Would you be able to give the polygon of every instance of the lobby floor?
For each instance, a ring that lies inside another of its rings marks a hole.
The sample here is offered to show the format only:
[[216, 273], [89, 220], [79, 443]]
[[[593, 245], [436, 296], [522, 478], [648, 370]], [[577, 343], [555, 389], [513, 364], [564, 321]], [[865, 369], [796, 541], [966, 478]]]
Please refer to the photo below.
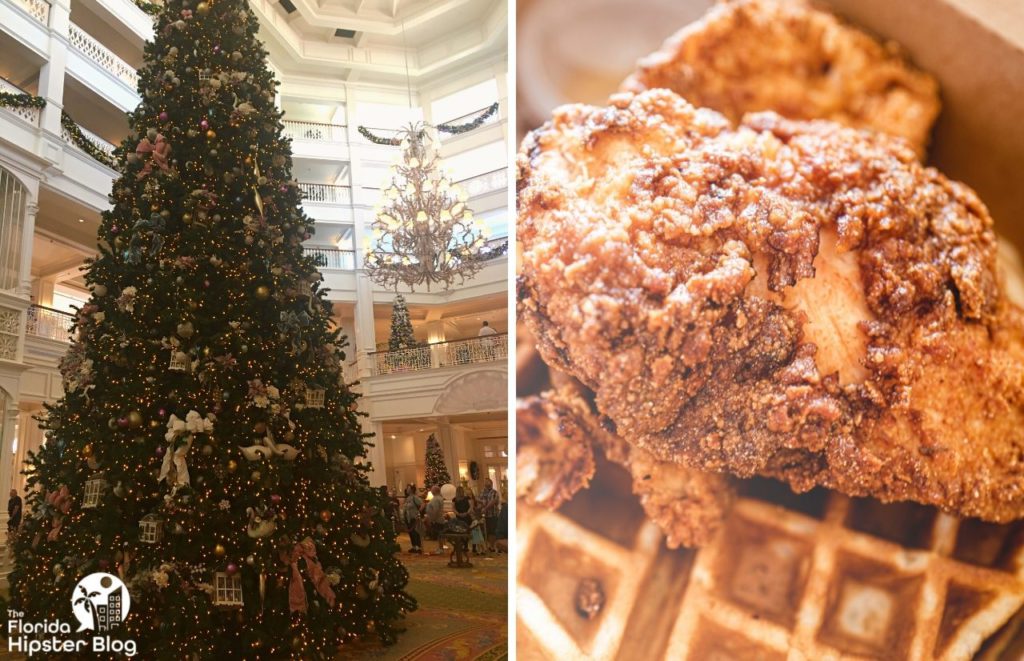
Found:
[[[402, 559], [410, 573], [409, 592], [418, 600], [419, 608], [407, 617], [404, 623], [405, 629], [394, 646], [384, 647], [368, 641], [343, 649], [338, 659], [416, 661], [497, 661], [507, 659], [508, 631], [507, 625], [508, 555], [471, 556], [473, 567], [469, 569], [452, 569], [447, 567], [448, 555], [417, 555], [403, 552]], [[403, 534], [399, 537], [404, 552], [409, 546], [408, 536]], [[424, 541], [427, 552], [436, 550], [436, 542]]]

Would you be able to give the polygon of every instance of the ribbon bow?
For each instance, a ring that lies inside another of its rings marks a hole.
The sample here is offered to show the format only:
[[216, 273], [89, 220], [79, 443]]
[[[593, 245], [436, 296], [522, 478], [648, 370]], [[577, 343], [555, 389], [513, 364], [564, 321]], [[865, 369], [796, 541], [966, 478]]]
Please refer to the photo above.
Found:
[[167, 479], [170, 484], [170, 473], [173, 466], [175, 472], [173, 490], [181, 486], [190, 484], [190, 477], [186, 461], [186, 456], [192, 445], [193, 438], [189, 435], [182, 444], [177, 447], [172, 451], [165, 452], [164, 458], [160, 473], [158, 478], [158, 482]]
[[150, 158], [146, 160], [143, 167], [137, 175], [137, 179], [142, 179], [152, 172], [154, 164], [162, 171], [169, 171], [168, 158], [170, 150], [170, 146], [165, 137], [161, 134], [157, 133], [155, 139], [152, 143], [148, 137], [143, 137], [136, 147], [136, 154], [141, 157], [146, 154], [150, 154]]
[[46, 502], [50, 509], [52, 514], [52, 528], [47, 537], [48, 541], [55, 541], [57, 538], [62, 527], [65, 515], [70, 511], [71, 503], [70, 493], [67, 485], [62, 485], [59, 490], [50, 492], [46, 496]]
[[305, 559], [307, 573], [316, 591], [333, 607], [335, 603], [335, 595], [323, 570], [317, 558], [315, 545], [311, 538], [307, 537], [301, 542], [295, 544], [288, 559], [292, 574], [289, 586], [289, 606], [290, 612], [307, 612], [308, 607], [306, 593], [299, 567], [299, 559]]

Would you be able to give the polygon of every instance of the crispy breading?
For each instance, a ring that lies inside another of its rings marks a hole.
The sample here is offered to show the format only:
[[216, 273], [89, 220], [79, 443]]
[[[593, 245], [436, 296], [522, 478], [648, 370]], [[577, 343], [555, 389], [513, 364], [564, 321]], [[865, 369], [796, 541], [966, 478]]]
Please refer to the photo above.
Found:
[[517, 291], [520, 312], [536, 337], [542, 358], [595, 391], [598, 408], [615, 422], [619, 434], [662, 460], [715, 471], [779, 477], [801, 491], [819, 484], [852, 495], [922, 502], [962, 515], [1001, 521], [1024, 517], [1024, 314], [1004, 299], [995, 270], [996, 241], [991, 218], [972, 190], [920, 164], [905, 142], [880, 134], [850, 130], [828, 121], [789, 121], [771, 112], [748, 116], [738, 128], [717, 112], [696, 108], [667, 90], [613, 96], [610, 107], [566, 106], [555, 111], [553, 119], [525, 139], [518, 160], [518, 235], [523, 247]]
[[633, 480], [633, 492], [638, 496], [647, 516], [664, 531], [668, 548], [700, 546], [708, 542], [720, 526], [735, 496], [734, 488], [726, 476], [692, 469], [678, 463], [659, 461], [651, 454], [630, 444], [615, 434], [609, 421], [593, 411], [578, 387], [571, 384], [517, 401], [517, 492], [528, 504], [557, 508], [588, 483], [594, 471], [593, 448], [598, 446], [606, 457], [629, 470]]
[[877, 130], [908, 139], [920, 157], [925, 153], [931, 127], [939, 111], [938, 87], [933, 78], [910, 65], [892, 42], [884, 45], [863, 32], [843, 23], [833, 15], [796, 0], [741, 0], [715, 5], [704, 17], [670, 37], [657, 52], [640, 60], [636, 72], [622, 85], [625, 92], [667, 87], [697, 106], [715, 109], [737, 123], [747, 112], [771, 110], [791, 119], [828, 119], [851, 127]]

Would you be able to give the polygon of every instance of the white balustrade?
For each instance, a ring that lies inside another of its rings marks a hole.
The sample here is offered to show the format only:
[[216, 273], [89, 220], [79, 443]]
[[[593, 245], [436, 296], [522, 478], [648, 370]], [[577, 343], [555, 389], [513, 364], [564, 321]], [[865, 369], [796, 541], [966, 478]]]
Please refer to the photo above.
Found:
[[44, 25], [47, 25], [50, 11], [50, 4], [44, 0], [14, 0], [14, 3], [22, 8], [35, 19]]
[[508, 355], [508, 334], [497, 334], [490, 336], [435, 343], [407, 349], [371, 353], [373, 374], [378, 375], [419, 371], [438, 368], [506, 360]]
[[[3, 107], [3, 109], [23, 119], [33, 125], [38, 126], [40, 115], [40, 109], [31, 107], [15, 107]], [[0, 91], [12, 94], [26, 94], [26, 92], [3, 78], [0, 78]]]
[[320, 268], [326, 269], [345, 270], [354, 270], [355, 266], [355, 254], [353, 250], [345, 250], [334, 248], [307, 247], [303, 249], [305, 254], [318, 258]]
[[508, 185], [508, 171], [506, 167], [496, 170], [471, 177], [455, 182], [455, 185], [459, 187], [465, 191], [469, 197], [473, 197], [501, 190], [505, 190]]
[[345, 125], [291, 120], [283, 120], [284, 128], [283, 134], [295, 141], [308, 141], [328, 143], [344, 143], [346, 140]]
[[308, 183], [300, 182], [299, 185], [304, 197], [304, 202], [309, 203], [309, 202], [333, 204], [349, 204], [351, 199], [350, 190], [348, 186], [342, 186], [326, 184]]
[[70, 333], [74, 318], [70, 314], [42, 306], [32, 305], [27, 309], [27, 318], [26, 333], [33, 336], [62, 341], [70, 341]]
[[70, 42], [74, 48], [107, 71], [127, 84], [135, 90], [138, 84], [138, 75], [135, 69], [79, 27], [73, 23], [70, 26], [69, 36]]

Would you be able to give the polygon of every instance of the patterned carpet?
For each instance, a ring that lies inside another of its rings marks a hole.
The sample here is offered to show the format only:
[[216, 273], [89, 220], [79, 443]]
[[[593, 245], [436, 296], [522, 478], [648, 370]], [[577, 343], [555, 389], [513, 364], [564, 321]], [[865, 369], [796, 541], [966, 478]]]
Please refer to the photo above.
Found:
[[[508, 564], [506, 555], [470, 558], [474, 566], [470, 569], [451, 569], [447, 567], [447, 556], [403, 554], [402, 559], [410, 573], [409, 592], [419, 601], [419, 609], [405, 619], [407, 630], [399, 636], [398, 644], [386, 648], [370, 643], [361, 643], [343, 650], [338, 659], [372, 659], [404, 661], [503, 661], [507, 659], [507, 580]], [[428, 551], [436, 550], [436, 543], [427, 541], [425, 545]], [[402, 535], [403, 549], [408, 548], [408, 538]]]

